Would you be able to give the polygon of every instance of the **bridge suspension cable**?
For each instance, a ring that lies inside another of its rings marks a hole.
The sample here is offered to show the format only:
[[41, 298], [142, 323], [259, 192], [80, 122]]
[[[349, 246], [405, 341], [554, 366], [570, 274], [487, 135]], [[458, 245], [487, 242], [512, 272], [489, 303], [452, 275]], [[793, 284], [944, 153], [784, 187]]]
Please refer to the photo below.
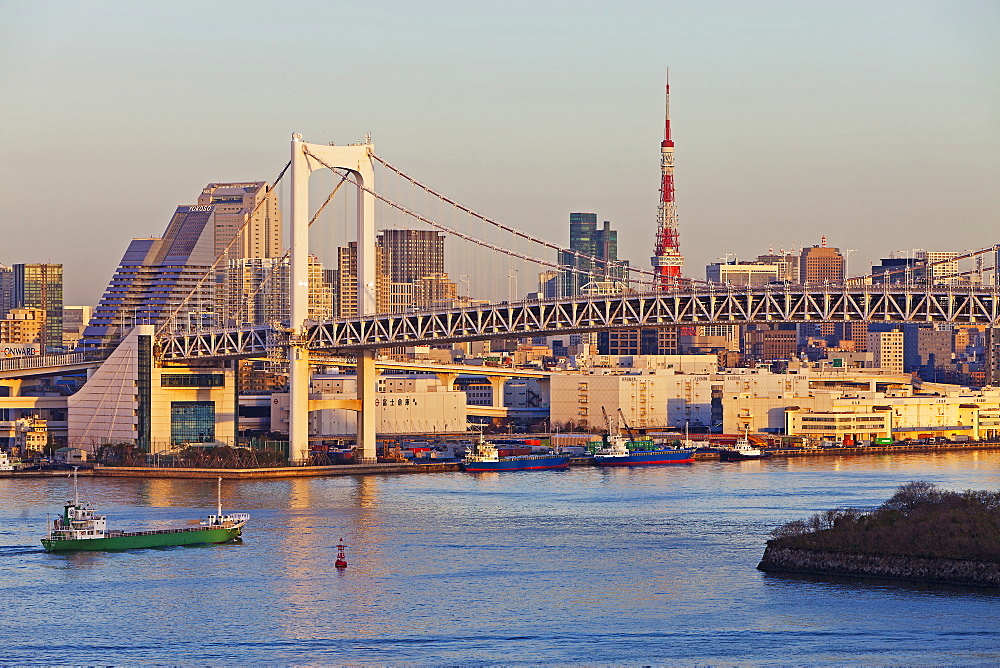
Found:
[[[477, 238], [424, 216], [360, 183], [348, 173], [343, 174], [341, 170], [329, 164], [305, 148], [304, 153], [328, 169], [349, 179], [353, 185], [391, 207], [408, 216], [442, 231], [485, 248], [525, 261], [563, 271], [591, 275], [604, 273], [569, 267], [556, 262], [535, 257]], [[553, 249], [572, 253], [579, 257], [607, 265], [606, 260], [575, 251], [569, 250], [519, 231], [514, 231], [518, 236]], [[460, 209], [476, 218], [509, 231], [513, 229], [490, 220], [464, 207], [457, 205]], [[640, 285], [659, 286], [654, 280], [646, 281], [628, 278], [626, 282]], [[654, 276], [652, 272], [627, 267], [628, 271]], [[442, 197], [447, 202], [454, 205], [452, 201]]]
[[[488, 224], [514, 235], [553, 250], [573, 255], [578, 258], [606, 264], [607, 260], [571, 249], [565, 248], [559, 245], [504, 224], [481, 214], [463, 205], [422, 183], [402, 171], [375, 154], [372, 154], [372, 158], [383, 166], [418, 188], [463, 212]], [[653, 271], [629, 266], [627, 270], [641, 275], [656, 276]], [[564, 265], [555, 265], [565, 269]]]
[[[912, 265], [888, 269], [881, 272], [862, 275], [854, 278], [865, 278], [878, 276], [880, 278], [913, 273], [917, 271], [925, 271], [933, 267], [973, 258], [984, 254], [1000, 252], [1000, 244], [969, 251], [952, 257], [930, 262], [925, 261], [921, 262], [914, 261]], [[940, 281], [946, 279], [971, 275], [981, 272], [996, 271], [996, 266], [978, 268], [962, 272], [926, 277], [935, 280]], [[845, 282], [851, 279], [845, 276]]]

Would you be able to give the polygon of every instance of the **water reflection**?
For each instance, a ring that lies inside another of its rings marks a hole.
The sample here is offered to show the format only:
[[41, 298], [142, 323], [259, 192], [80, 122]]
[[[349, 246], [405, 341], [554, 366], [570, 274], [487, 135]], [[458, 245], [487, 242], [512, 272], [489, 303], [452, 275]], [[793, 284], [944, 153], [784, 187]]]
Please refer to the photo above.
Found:
[[789, 587], [801, 584], [813, 584], [818, 589], [836, 590], [841, 592], [856, 591], [881, 592], [908, 596], [914, 594], [934, 597], [955, 598], [970, 597], [986, 599], [994, 603], [1000, 601], [1000, 590], [991, 588], [935, 583], [919, 583], [888, 579], [825, 575], [786, 573], [762, 573], [762, 581], [766, 587], [776, 588], [778, 593], [786, 593]]
[[[317, 638], [327, 632], [331, 615], [336, 615], [338, 606], [346, 606], [351, 613], [341, 618], [338, 623], [347, 624], [351, 632], [360, 635], [382, 634], [390, 629], [389, 622], [379, 612], [379, 597], [368, 584], [371, 579], [387, 576], [392, 571], [383, 561], [382, 537], [380, 532], [378, 492], [381, 478], [374, 476], [353, 476], [347, 479], [294, 479], [288, 482], [289, 511], [287, 525], [281, 532], [282, 577], [275, 582], [274, 592], [281, 602], [280, 622], [284, 635], [293, 638]], [[338, 543], [342, 540], [347, 545], [348, 569], [339, 572], [334, 566]]]

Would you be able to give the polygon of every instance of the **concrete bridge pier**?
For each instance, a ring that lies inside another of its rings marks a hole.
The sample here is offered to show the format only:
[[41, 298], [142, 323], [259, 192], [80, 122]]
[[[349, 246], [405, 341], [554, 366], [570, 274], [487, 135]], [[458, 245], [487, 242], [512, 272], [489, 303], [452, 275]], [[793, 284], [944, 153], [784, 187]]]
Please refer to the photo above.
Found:
[[361, 459], [359, 463], [366, 464], [377, 462], [376, 446], [376, 413], [374, 406], [378, 373], [375, 363], [376, 349], [365, 349], [357, 353], [357, 397], [360, 403], [360, 408], [357, 418], [357, 446], [361, 451]]
[[309, 441], [308, 424], [310, 369], [310, 352], [305, 346], [293, 344], [288, 351], [289, 374], [289, 463], [293, 466], [306, 464], [309, 457]]

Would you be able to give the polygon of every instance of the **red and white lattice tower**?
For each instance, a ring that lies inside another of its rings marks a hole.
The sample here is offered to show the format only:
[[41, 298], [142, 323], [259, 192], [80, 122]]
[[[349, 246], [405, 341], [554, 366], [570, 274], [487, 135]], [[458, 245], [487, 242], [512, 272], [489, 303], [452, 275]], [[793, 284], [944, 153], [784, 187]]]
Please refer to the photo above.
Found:
[[666, 86], [665, 129], [664, 138], [661, 144], [661, 172], [660, 199], [658, 211], [658, 226], [655, 243], [655, 251], [651, 261], [660, 288], [676, 287], [680, 282], [684, 259], [680, 252], [678, 222], [675, 199], [674, 178], [674, 162], [673, 158], [674, 144], [671, 135], [669, 104], [670, 89], [668, 72]]

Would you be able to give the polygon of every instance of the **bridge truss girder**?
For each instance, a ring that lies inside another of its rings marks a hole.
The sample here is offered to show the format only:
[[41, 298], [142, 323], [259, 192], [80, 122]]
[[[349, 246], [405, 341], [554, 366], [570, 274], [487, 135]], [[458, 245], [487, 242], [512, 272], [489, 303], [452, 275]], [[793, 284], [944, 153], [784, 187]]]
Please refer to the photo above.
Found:
[[[491, 305], [473, 309], [458, 309], [408, 314], [381, 314], [310, 325], [304, 335], [309, 350], [340, 352], [398, 346], [456, 342], [507, 337], [523, 337], [618, 329], [719, 324], [840, 322], [865, 321], [871, 323], [942, 323], [996, 327], [1000, 322], [997, 291], [993, 290], [951, 290], [924, 292], [901, 290], [857, 290], [839, 291], [818, 289], [731, 291], [640, 294]], [[265, 328], [173, 335], [162, 342], [163, 359], [232, 358], [266, 354], [267, 346], [282, 345], [285, 335]]]

